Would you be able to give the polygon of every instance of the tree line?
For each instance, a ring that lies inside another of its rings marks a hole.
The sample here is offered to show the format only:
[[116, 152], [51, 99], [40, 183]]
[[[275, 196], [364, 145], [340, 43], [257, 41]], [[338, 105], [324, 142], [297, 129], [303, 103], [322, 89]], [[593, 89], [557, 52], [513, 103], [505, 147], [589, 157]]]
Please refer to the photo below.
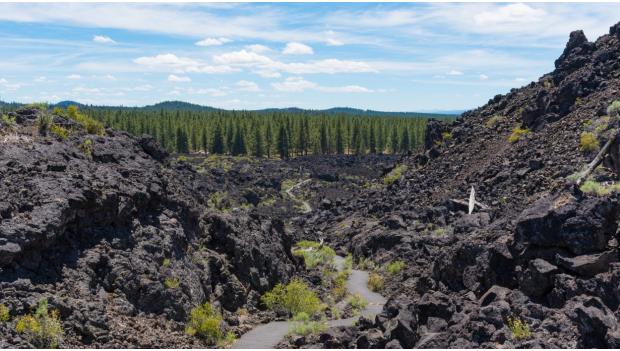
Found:
[[303, 113], [281, 112], [225, 111], [212, 111], [162, 110], [156, 111], [122, 108], [86, 108], [82, 111], [88, 115], [104, 122], [111, 127], [129, 132], [134, 135], [150, 134], [164, 147], [170, 152], [183, 153], [197, 153], [226, 154], [235, 156], [246, 155], [271, 158], [276, 157], [285, 159], [291, 157], [312, 154], [355, 154], [378, 153], [406, 153], [422, 144], [427, 118], [356, 116], [342, 114], [334, 115], [314, 115]]

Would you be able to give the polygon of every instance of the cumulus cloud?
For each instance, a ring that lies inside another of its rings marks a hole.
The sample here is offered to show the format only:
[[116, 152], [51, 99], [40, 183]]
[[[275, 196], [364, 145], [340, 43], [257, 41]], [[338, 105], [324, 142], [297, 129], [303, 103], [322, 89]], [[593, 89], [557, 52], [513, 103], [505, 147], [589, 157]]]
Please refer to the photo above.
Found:
[[306, 90], [313, 90], [322, 92], [339, 93], [367, 93], [372, 92], [372, 90], [358, 85], [350, 85], [333, 87], [327, 86], [322, 86], [314, 82], [308, 81], [301, 77], [287, 77], [284, 81], [271, 84], [274, 89], [284, 92], [302, 92]]
[[314, 54], [314, 53], [313, 49], [309, 46], [302, 43], [296, 42], [288, 42], [282, 52], [283, 54], [288, 55], [310, 55]]
[[103, 44], [116, 44], [116, 41], [115, 41], [111, 38], [107, 36], [101, 35], [95, 35], [92, 40], [93, 42]]
[[15, 83], [10, 83], [7, 79], [3, 78], [0, 78], [0, 88], [3, 88], [7, 90], [12, 91], [20, 89], [22, 86], [21, 84]]
[[487, 80], [489, 77], [488, 76], [484, 74], [480, 74], [479, 77], [480, 80]]
[[67, 79], [74, 80], [78, 80], [82, 78], [82, 76], [78, 74], [72, 74], [68, 76], [67, 75]]
[[178, 73], [186, 72], [203, 73], [228, 73], [236, 70], [228, 66], [213, 66], [200, 61], [185, 57], [179, 57], [174, 54], [168, 53], [166, 54], [161, 54], [154, 56], [148, 56], [136, 58], [133, 63], [155, 69], [172, 71]]
[[219, 37], [221, 38], [206, 38], [202, 40], [195, 43], [195, 45], [200, 46], [219, 46], [232, 41], [233, 40], [223, 37]]
[[272, 50], [268, 47], [264, 45], [258, 44], [251, 44], [253, 45], [248, 45], [244, 47], [249, 51], [251, 51], [259, 54], [271, 51]]
[[333, 38], [328, 38], [326, 42], [328, 46], [341, 46], [345, 44], [341, 41]]
[[46, 82], [47, 80], [47, 78], [45, 76], [41, 76], [34, 79], [34, 81], [38, 83]]
[[458, 70], [453, 69], [446, 73], [448, 75], [454, 76], [458, 76], [463, 75], [463, 72], [462, 72]]
[[179, 76], [172, 74], [171, 73], [168, 77], [168, 81], [175, 82], [191, 82], [191, 78], [186, 76]]
[[257, 83], [250, 81], [245, 80], [241, 80], [236, 83], [237, 89], [241, 91], [256, 92], [257, 92], [261, 90]]

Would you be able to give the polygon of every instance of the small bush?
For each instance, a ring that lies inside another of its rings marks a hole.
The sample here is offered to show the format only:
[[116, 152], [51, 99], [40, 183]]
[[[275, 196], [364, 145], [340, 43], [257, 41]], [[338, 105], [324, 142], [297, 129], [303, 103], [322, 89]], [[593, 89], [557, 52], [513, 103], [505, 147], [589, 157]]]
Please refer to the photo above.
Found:
[[221, 210], [226, 210], [229, 208], [228, 203], [228, 193], [226, 192], [221, 192], [219, 191], [212, 194], [211, 195], [207, 201], [207, 205], [209, 208]]
[[532, 335], [530, 331], [529, 327], [526, 322], [517, 317], [512, 316], [507, 318], [507, 325], [510, 330], [512, 334], [512, 338], [515, 340], [522, 340], [529, 339]]
[[31, 108], [38, 109], [42, 111], [44, 111], [48, 109], [49, 108], [49, 104], [46, 102], [35, 102], [28, 104], [24, 107], [27, 108]]
[[503, 116], [499, 115], [495, 115], [491, 117], [485, 122], [485, 126], [490, 129], [495, 128], [504, 118]]
[[446, 131], [441, 134], [442, 136], [442, 140], [445, 141], [449, 141], [453, 139], [453, 137], [452, 133]]
[[49, 130], [52, 125], [53, 121], [53, 120], [52, 116], [45, 114], [41, 114], [37, 119], [37, 125], [39, 134], [45, 136]]
[[294, 315], [303, 312], [310, 315], [321, 311], [324, 307], [320, 300], [314, 291], [310, 290], [306, 283], [295, 277], [289, 284], [285, 285], [279, 283], [270, 291], [263, 295], [262, 301], [268, 309], [283, 309]]
[[353, 267], [353, 256], [350, 254], [349, 254], [345, 257], [344, 261], [343, 268], [344, 271], [350, 271]]
[[165, 258], [162, 263], [162, 266], [165, 268], [169, 267], [171, 264], [171, 260], [169, 258]]
[[390, 275], [394, 275], [397, 274], [403, 270], [405, 266], [405, 262], [401, 260], [400, 260], [389, 263], [388, 266], [387, 264], [386, 270]]
[[7, 308], [4, 304], [0, 304], [0, 322], [8, 322], [10, 319], [10, 313], [8, 307]]
[[67, 107], [67, 117], [72, 119], [84, 127], [86, 131], [90, 134], [103, 135], [105, 131], [104, 124], [86, 115], [79, 112], [78, 107], [72, 105]]
[[581, 185], [580, 190], [585, 193], [593, 193], [599, 196], [603, 196], [607, 195], [611, 193], [620, 191], [620, 183], [613, 184], [609, 185], [604, 185], [591, 179], [588, 179]]
[[2, 114], [1, 119], [3, 123], [9, 127], [13, 127], [16, 122], [15, 118], [5, 114]]
[[57, 348], [64, 334], [60, 320], [59, 314], [57, 310], [52, 311], [48, 311], [48, 305], [47, 300], [41, 300], [38, 305], [34, 315], [30, 314], [20, 317], [16, 323], [15, 329], [19, 334], [23, 334], [33, 345], [39, 348]]
[[189, 158], [188, 157], [184, 155], [181, 155], [177, 157], [177, 161], [180, 162], [188, 162], [189, 160]]
[[86, 155], [88, 156], [92, 156], [93, 148], [93, 143], [92, 139], [88, 138], [84, 140], [80, 146], [80, 150]]
[[590, 152], [598, 149], [599, 147], [599, 143], [594, 133], [590, 132], [583, 132], [580, 137], [580, 151], [585, 152]]
[[70, 131], [63, 127], [53, 123], [52, 124], [50, 128], [50, 132], [55, 135], [61, 140], [63, 140], [63, 141], [67, 139]]
[[366, 307], [368, 303], [365, 299], [361, 294], [357, 294], [353, 295], [349, 298], [348, 303], [352, 308], [354, 311], [359, 312], [363, 311]]
[[509, 137], [508, 140], [510, 143], [514, 143], [520, 140], [521, 136], [525, 135], [529, 133], [529, 129], [526, 128], [524, 129], [518, 126], [514, 128], [512, 133]]
[[381, 291], [383, 289], [384, 285], [384, 279], [377, 273], [373, 272], [369, 274], [368, 283], [367, 281], [368, 286], [372, 291], [377, 292]]
[[330, 247], [316, 242], [308, 241], [300, 241], [295, 246], [296, 248], [292, 251], [293, 255], [305, 258], [304, 259], [305, 266], [310, 269], [315, 268], [320, 265], [332, 265], [335, 255], [335, 251]]
[[358, 268], [362, 270], [372, 270], [376, 268], [376, 264], [369, 258], [361, 258], [358, 263]]
[[608, 106], [607, 111], [607, 112], [609, 115], [616, 114], [620, 111], [620, 100], [615, 100]]
[[305, 336], [312, 334], [317, 334], [326, 330], [327, 328], [327, 324], [324, 320], [316, 321], [312, 321], [309, 315], [303, 312], [301, 312], [293, 317], [293, 325], [289, 333], [289, 334], [293, 334]]
[[180, 284], [180, 282], [178, 278], [174, 277], [166, 277], [164, 281], [164, 286], [168, 289], [175, 289], [179, 288]]
[[338, 301], [342, 300], [346, 296], [347, 292], [346, 284], [349, 274], [350, 276], [350, 271], [342, 270], [344, 271], [339, 272], [333, 280], [333, 287], [331, 292], [335, 300]]
[[389, 185], [394, 183], [396, 181], [401, 178], [402, 174], [406, 171], [407, 167], [406, 165], [401, 165], [397, 166], [393, 169], [383, 178], [383, 182], [385, 185]]
[[222, 326], [222, 316], [208, 303], [203, 303], [205, 304], [193, 308], [190, 313], [190, 318], [186, 328], [186, 333], [192, 336], [196, 336], [204, 340], [210, 344], [215, 344], [224, 339], [225, 335]]

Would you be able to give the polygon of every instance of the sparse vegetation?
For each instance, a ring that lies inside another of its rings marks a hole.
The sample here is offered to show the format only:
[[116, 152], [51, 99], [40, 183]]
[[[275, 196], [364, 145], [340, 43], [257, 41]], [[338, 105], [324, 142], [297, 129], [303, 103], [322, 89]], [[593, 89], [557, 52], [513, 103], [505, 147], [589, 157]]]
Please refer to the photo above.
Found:
[[528, 128], [522, 128], [518, 126], [513, 129], [512, 133], [509, 137], [508, 140], [510, 143], [514, 143], [518, 141], [523, 136], [529, 133], [530, 132]]
[[222, 315], [214, 309], [209, 303], [203, 303], [205, 304], [193, 308], [190, 313], [190, 318], [186, 328], [186, 333], [192, 336], [196, 336], [204, 340], [209, 344], [216, 344], [228, 337], [224, 333], [222, 326]]
[[67, 139], [69, 135], [69, 130], [61, 126], [54, 123], [52, 123], [50, 127], [50, 132], [55, 135], [61, 140], [63, 140], [63, 141]]
[[165, 268], [169, 267], [171, 264], [171, 260], [169, 258], [165, 258], [162, 263], [162, 266]]
[[605, 185], [591, 179], [588, 179], [581, 185], [580, 190], [585, 193], [593, 193], [599, 196], [604, 196], [614, 192], [620, 191], [620, 183], [617, 183]]
[[384, 280], [382, 276], [375, 272], [371, 272], [369, 275], [368, 282], [368, 286], [371, 290], [375, 292], [379, 292], [383, 289], [384, 285]]
[[166, 277], [164, 280], [164, 286], [168, 289], [175, 289], [179, 288], [180, 284], [180, 282], [178, 278], [174, 277]]
[[270, 291], [263, 295], [262, 301], [268, 309], [281, 309], [285, 310], [291, 314], [295, 315], [301, 312], [311, 315], [321, 311], [324, 307], [316, 293], [309, 288], [307, 284], [296, 277], [286, 285], [279, 283]]
[[403, 270], [405, 266], [405, 262], [401, 260], [397, 260], [390, 263], [386, 266], [386, 270], [390, 275], [394, 275], [399, 273]]
[[451, 132], [446, 132], [448, 131], [441, 133], [442, 137], [442, 141], [449, 141], [453, 139], [453, 136]]
[[599, 147], [599, 143], [597, 139], [595, 134], [591, 132], [583, 132], [580, 137], [580, 151], [585, 152], [590, 152], [598, 149]]
[[2, 114], [1, 117], [2, 122], [9, 127], [13, 127], [16, 122], [15, 118], [10, 116], [6, 114]]
[[293, 255], [303, 257], [304, 259], [305, 266], [310, 269], [316, 268], [318, 265], [325, 264], [332, 264], [335, 256], [334, 250], [328, 246], [319, 244], [321, 243], [310, 241], [302, 241], [297, 243], [292, 251]]
[[358, 264], [358, 268], [362, 270], [374, 270], [376, 267], [376, 265], [374, 261], [371, 260], [373, 259], [363, 257], [359, 259]]
[[318, 321], [311, 320], [309, 315], [304, 312], [300, 312], [293, 317], [293, 325], [289, 333], [294, 334], [305, 336], [312, 334], [317, 334], [326, 330], [327, 329], [327, 325], [326, 321], [322, 319]]
[[485, 126], [490, 129], [495, 128], [504, 118], [504, 116], [500, 115], [495, 115], [491, 117], [485, 122]]
[[607, 112], [609, 115], [618, 114], [619, 111], [620, 113], [620, 100], [615, 100], [608, 106], [607, 111]]
[[80, 112], [77, 106], [67, 106], [66, 114], [64, 116], [73, 120], [83, 126], [87, 133], [99, 135], [103, 135], [105, 131], [103, 123], [92, 118]]
[[393, 184], [396, 181], [401, 178], [402, 174], [406, 171], [407, 167], [406, 165], [399, 165], [394, 168], [386, 175], [384, 176], [383, 181], [384, 184], [387, 185]]
[[511, 332], [513, 340], [524, 340], [529, 339], [532, 335], [529, 327], [526, 322], [517, 317], [511, 316], [507, 318], [507, 325]]
[[349, 298], [348, 303], [352, 308], [355, 312], [359, 312], [363, 311], [366, 307], [368, 303], [365, 299], [361, 294], [354, 294]]
[[93, 143], [92, 139], [88, 138], [84, 140], [80, 146], [80, 150], [86, 155], [90, 157], [91, 155], [92, 157], [93, 147]]
[[37, 123], [38, 131], [40, 135], [46, 136], [53, 122], [53, 117], [47, 114], [42, 114], [37, 117]]
[[226, 192], [217, 191], [217, 192], [212, 193], [207, 202], [207, 205], [209, 208], [216, 209], [223, 211], [228, 211], [230, 208], [228, 197], [228, 193]]
[[60, 320], [58, 310], [48, 311], [48, 301], [45, 299], [39, 302], [34, 314], [28, 314], [18, 318], [16, 324], [15, 329], [19, 334], [23, 334], [35, 347], [42, 348], [57, 348], [62, 339], [64, 332]]
[[10, 319], [10, 312], [7, 306], [3, 304], [0, 304], [0, 322], [8, 322]]

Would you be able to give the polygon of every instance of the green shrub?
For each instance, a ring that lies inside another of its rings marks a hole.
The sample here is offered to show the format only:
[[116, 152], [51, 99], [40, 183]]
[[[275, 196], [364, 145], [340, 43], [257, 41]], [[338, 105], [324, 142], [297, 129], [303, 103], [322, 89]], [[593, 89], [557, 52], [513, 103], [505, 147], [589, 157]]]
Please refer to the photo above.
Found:
[[495, 128], [504, 118], [504, 116], [500, 115], [495, 115], [491, 117], [485, 122], [485, 126], [490, 129]]
[[180, 284], [180, 282], [178, 278], [174, 277], [166, 277], [164, 281], [164, 286], [168, 289], [175, 289], [179, 288]]
[[93, 148], [93, 144], [94, 146], [92, 139], [88, 138], [84, 140], [80, 146], [80, 150], [85, 154], [88, 156], [92, 156]]
[[192, 309], [190, 313], [190, 318], [186, 328], [186, 333], [192, 336], [196, 336], [204, 340], [210, 344], [215, 344], [226, 338], [222, 326], [222, 315], [214, 309], [209, 303], [205, 303]]
[[66, 128], [63, 127], [53, 123], [52, 124], [50, 128], [50, 132], [55, 135], [60, 139], [64, 141], [68, 138], [69, 132]]
[[530, 331], [529, 327], [526, 322], [517, 317], [512, 316], [507, 318], [507, 325], [511, 332], [513, 340], [522, 340], [529, 339], [532, 335]]
[[294, 315], [303, 312], [310, 315], [321, 311], [324, 307], [320, 300], [314, 291], [310, 290], [306, 283], [295, 277], [286, 285], [279, 283], [270, 291], [263, 295], [262, 301], [265, 306], [270, 309], [283, 309]]
[[615, 100], [608, 106], [607, 111], [607, 112], [609, 115], [616, 114], [620, 111], [620, 100]]
[[396, 181], [401, 178], [402, 174], [406, 171], [407, 167], [406, 165], [399, 165], [392, 169], [388, 174], [384, 176], [383, 181], [384, 184], [387, 185], [393, 184]]
[[358, 268], [362, 270], [372, 270], [376, 268], [376, 264], [371, 260], [373, 259], [362, 257], [364, 258], [360, 258], [358, 264]]
[[24, 107], [29, 108], [31, 108], [38, 109], [42, 111], [44, 111], [48, 109], [49, 105], [47, 102], [34, 102], [29, 104], [28, 104]]
[[594, 133], [590, 132], [583, 132], [580, 137], [580, 151], [585, 152], [590, 152], [598, 149], [599, 147], [599, 143]]
[[16, 122], [15, 118], [5, 114], [2, 114], [1, 117], [2, 122], [9, 127], [13, 127]]
[[293, 324], [288, 334], [293, 334], [305, 336], [312, 334], [317, 334], [326, 330], [327, 328], [327, 324], [325, 320], [316, 321], [312, 321], [307, 313], [301, 312], [292, 317]]
[[72, 105], [67, 107], [67, 117], [72, 119], [84, 127], [86, 131], [90, 134], [103, 135], [105, 131], [104, 124], [86, 115], [79, 112], [78, 107]]
[[390, 275], [394, 275], [397, 274], [403, 270], [405, 266], [405, 262], [401, 260], [397, 260], [397, 261], [392, 262], [387, 265], [386, 270]]
[[0, 322], [8, 322], [10, 319], [10, 312], [8, 308], [8, 307], [3, 304], [0, 304]]
[[350, 254], [349, 254], [344, 258], [343, 270], [348, 271], [350, 271], [353, 267], [353, 256]]
[[227, 200], [228, 196], [227, 192], [221, 192], [219, 191], [212, 194], [211, 195], [207, 201], [207, 205], [209, 208], [221, 210], [225, 210], [229, 208], [227, 204]]
[[525, 128], [524, 129], [518, 126], [514, 128], [511, 135], [509, 136], [508, 140], [510, 143], [514, 143], [520, 140], [521, 136], [525, 135], [529, 133], [529, 129]]
[[366, 307], [368, 303], [365, 299], [361, 294], [357, 294], [353, 295], [349, 298], [348, 303], [352, 308], [355, 312], [359, 312], [363, 311]]
[[296, 244], [292, 252], [294, 256], [303, 257], [306, 268], [313, 269], [320, 265], [332, 265], [335, 255], [335, 251], [327, 245], [322, 245], [318, 242], [306, 241], [301, 241]]
[[333, 287], [331, 293], [335, 300], [338, 301], [342, 300], [346, 296], [347, 292], [346, 283], [348, 278], [350, 274], [350, 271], [343, 270], [337, 274], [333, 280]]
[[45, 114], [40, 114], [37, 119], [37, 123], [38, 131], [40, 135], [47, 135], [47, 133], [52, 125], [53, 121], [53, 120], [52, 116]]
[[367, 284], [370, 289], [375, 292], [378, 292], [382, 290], [384, 286], [384, 280], [379, 274], [375, 272], [370, 272]]
[[48, 311], [48, 304], [46, 299], [39, 302], [34, 315], [29, 314], [19, 317], [16, 323], [15, 329], [19, 334], [23, 334], [36, 348], [57, 348], [64, 334], [60, 320], [59, 314], [57, 310], [52, 311]]
[[162, 263], [162, 266], [165, 268], [169, 267], [171, 264], [171, 260], [169, 258], [165, 258]]
[[181, 155], [177, 157], [177, 161], [180, 162], [188, 162], [189, 158], [188, 157], [184, 155]]
[[599, 196], [609, 195], [610, 193], [620, 191], [620, 183], [610, 184], [612, 185], [604, 185], [591, 179], [588, 179], [581, 185], [580, 190], [585, 193], [593, 193]]

